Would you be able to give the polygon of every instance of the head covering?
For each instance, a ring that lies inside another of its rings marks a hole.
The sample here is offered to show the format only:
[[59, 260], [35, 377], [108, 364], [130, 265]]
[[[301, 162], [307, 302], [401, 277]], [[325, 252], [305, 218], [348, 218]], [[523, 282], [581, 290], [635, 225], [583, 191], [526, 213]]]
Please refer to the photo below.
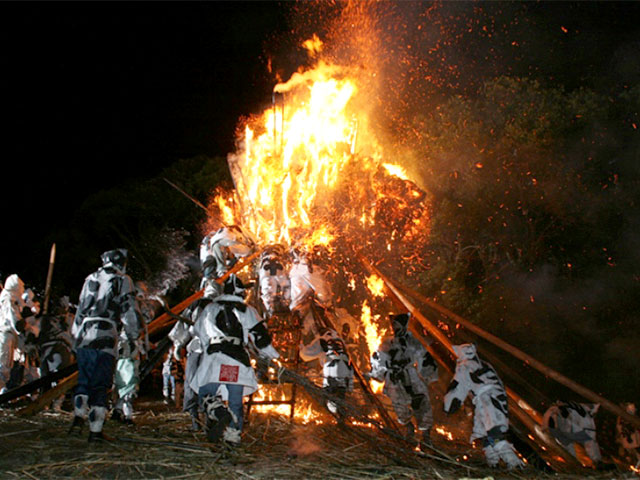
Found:
[[105, 251], [101, 256], [103, 264], [103, 268], [113, 268], [121, 273], [125, 273], [126, 270], [127, 256], [128, 253], [126, 249], [114, 249], [116, 250]]
[[631, 414], [634, 415], [636, 414], [636, 406], [634, 403], [630, 402], [626, 403], [624, 403], [622, 404], [625, 409], [626, 412]]
[[24, 284], [17, 274], [11, 274], [6, 280], [4, 285], [4, 289], [20, 298], [21, 298], [24, 293], [25, 289]]
[[468, 344], [454, 345], [453, 348], [454, 352], [460, 360], [469, 360], [474, 358], [477, 354], [475, 345], [471, 343], [466, 343]]
[[404, 336], [407, 332], [407, 328], [409, 321], [410, 317], [410, 313], [401, 313], [403, 314], [390, 315], [391, 325], [395, 336]]

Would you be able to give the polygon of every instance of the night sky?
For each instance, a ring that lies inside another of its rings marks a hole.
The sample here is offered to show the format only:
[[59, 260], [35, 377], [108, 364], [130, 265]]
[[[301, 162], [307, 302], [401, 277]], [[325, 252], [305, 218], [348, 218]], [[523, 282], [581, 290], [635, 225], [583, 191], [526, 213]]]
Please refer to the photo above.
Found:
[[21, 270], [21, 265], [37, 256], [45, 274], [49, 253], [29, 250], [35, 239], [68, 219], [79, 204], [94, 191], [115, 186], [125, 178], [148, 179], [175, 160], [199, 155], [224, 156], [233, 149], [233, 132], [239, 116], [256, 110], [269, 100], [273, 82], [266, 69], [265, 43], [285, 26], [283, 10], [276, 2], [227, 2], [147, 3], [102, 2], [36, 3], [3, 3], [2, 7], [3, 62], [3, 194], [5, 201], [0, 271], [3, 277]]
[[[292, 3], [260, 2], [185, 2], [179, 3], [80, 2], [6, 2], [2, 4], [3, 66], [2, 132], [4, 212], [0, 274], [19, 273], [24, 262], [41, 262], [44, 277], [49, 251], [33, 251], [34, 241], [72, 217], [75, 208], [92, 192], [118, 185], [124, 178], [148, 179], [176, 160], [197, 155], [224, 156], [233, 150], [233, 132], [240, 116], [260, 111], [270, 100], [275, 79], [267, 70], [267, 56], [272, 55], [282, 64], [295, 68], [295, 54], [274, 50], [273, 38], [282, 37], [288, 28], [286, 12]], [[637, 31], [639, 2], [529, 2], [531, 14], [554, 35], [553, 44], [543, 45], [545, 37], [534, 31], [528, 33], [530, 43], [540, 48], [528, 52], [530, 64], [549, 77], [568, 54], [582, 63], [564, 68], [562, 81], [581, 80], [585, 72], [597, 76], [598, 68], [606, 68], [606, 59], [631, 31]], [[580, 47], [557, 42], [560, 25], [580, 33]], [[458, 2], [448, 2], [452, 9], [458, 8]]]

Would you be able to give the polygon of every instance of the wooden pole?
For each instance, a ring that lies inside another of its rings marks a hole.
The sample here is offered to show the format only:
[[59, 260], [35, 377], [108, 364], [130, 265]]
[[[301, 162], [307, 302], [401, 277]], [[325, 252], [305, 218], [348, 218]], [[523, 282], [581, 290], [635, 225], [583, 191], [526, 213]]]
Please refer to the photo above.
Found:
[[640, 429], [640, 418], [627, 412], [622, 408], [598, 394], [577, 383], [525, 353], [520, 350], [474, 324], [459, 316], [440, 305], [412, 290], [406, 287], [402, 287], [415, 298], [441, 313], [481, 337], [521, 360], [526, 364], [536, 369], [548, 377], [569, 388], [592, 402], [601, 404], [604, 408], [628, 421]]
[[204, 295], [204, 289], [198, 291], [169, 310], [171, 313], [164, 313], [150, 322], [147, 327], [150, 335], [154, 334], [172, 324], [176, 319], [170, 314], [178, 315], [192, 303]]
[[77, 363], [73, 363], [57, 371], [52, 372], [31, 382], [12, 389], [0, 395], [0, 405], [33, 392], [41, 388], [47, 388], [53, 383], [74, 373], [77, 369]]
[[53, 272], [54, 268], [56, 252], [56, 245], [54, 242], [51, 248], [47, 277], [46, 278], [45, 291], [43, 303], [43, 314], [47, 315], [50, 296]]
[[[148, 330], [150, 335], [155, 333], [171, 325], [176, 322], [174, 315], [178, 315], [190, 305], [190, 304], [204, 295], [204, 288], [189, 297], [177, 305], [170, 309], [170, 313], [164, 313], [150, 322], [148, 325]], [[216, 283], [221, 284], [231, 275], [236, 273], [251, 263], [262, 251], [258, 250], [235, 265], [223, 275], [215, 280]]]
[[[546, 446], [542, 449], [546, 453], [545, 447], [555, 455], [545, 455], [548, 463], [553, 463], [558, 470], [564, 470], [567, 466], [580, 467], [579, 463], [563, 449], [559, 446], [553, 438], [541, 428], [542, 420], [542, 415], [509, 388], [505, 387], [509, 402], [509, 408], [526, 427]], [[370, 273], [378, 276], [393, 293], [397, 303], [408, 310], [415, 319], [456, 358], [456, 354], [449, 339], [418, 310], [399, 290], [396, 286], [364, 257], [360, 254], [356, 254], [361, 262]], [[560, 461], [554, 457], [559, 457]]]
[[57, 398], [63, 395], [68, 391], [77, 385], [78, 377], [78, 372], [76, 372], [61, 381], [57, 386], [45, 392], [37, 398], [37, 400], [17, 412], [20, 416], [32, 416], [44, 408]]
[[166, 178], [163, 177], [163, 180], [183, 195], [190, 200], [196, 205], [204, 210], [208, 213], [208, 211], [207, 207], [203, 205], [203, 204], [176, 185], [170, 181]]

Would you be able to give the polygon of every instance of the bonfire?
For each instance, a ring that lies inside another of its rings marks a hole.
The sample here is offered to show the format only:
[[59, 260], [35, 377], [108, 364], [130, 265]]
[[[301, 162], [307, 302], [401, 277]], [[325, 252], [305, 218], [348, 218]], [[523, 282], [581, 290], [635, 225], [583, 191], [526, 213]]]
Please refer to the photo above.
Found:
[[[208, 231], [223, 225], [237, 225], [251, 238], [255, 253], [235, 270], [250, 281], [256, 276], [252, 262], [263, 249], [275, 245], [309, 252], [324, 269], [334, 294], [331, 305], [353, 319], [353, 329], [361, 341], [350, 352], [360, 383], [343, 405], [347, 417], [339, 419], [326, 410], [319, 372], [298, 362], [296, 351], [301, 326], [288, 314], [268, 319], [276, 347], [284, 354], [277, 365], [254, 364], [261, 373], [262, 388], [247, 403], [248, 418], [243, 445], [237, 450], [204, 443], [202, 437], [189, 431], [187, 415], [143, 397], [140, 401], [135, 434], [118, 425], [115, 443], [105, 446], [121, 453], [117, 461], [103, 450], [87, 451], [77, 438], [60, 443], [71, 414], [52, 410], [27, 420], [3, 413], [1, 437], [10, 438], [22, 457], [6, 461], [5, 468], [17, 478], [58, 478], [82, 476], [115, 476], [149, 478], [183, 478], [218, 475], [234, 478], [421, 478], [496, 477], [500, 474], [484, 469], [480, 450], [468, 444], [472, 409], [464, 409], [447, 420], [442, 413], [442, 399], [453, 362], [451, 344], [463, 319], [441, 309], [425, 298], [422, 304], [432, 318], [425, 317], [409, 298], [410, 289], [401, 287], [423, 269], [430, 224], [429, 192], [425, 192], [403, 167], [401, 159], [377, 137], [367, 104], [367, 88], [375, 71], [328, 62], [320, 57], [322, 42], [315, 36], [304, 44], [317, 61], [274, 87], [271, 107], [247, 119], [238, 129], [237, 150], [227, 157], [235, 189], [216, 192], [208, 206]], [[427, 450], [416, 449], [400, 435], [389, 404], [376, 381], [365, 381], [361, 373], [369, 370], [368, 359], [391, 328], [384, 319], [398, 311], [412, 312], [411, 332], [423, 340], [442, 367], [442, 379], [433, 386], [435, 421], [433, 445]], [[511, 389], [509, 399], [521, 445], [529, 447], [523, 456], [543, 477], [547, 471], [585, 473], [578, 462], [566, 454], [539, 426], [540, 414]], [[161, 335], [176, 319], [170, 315], [156, 319], [153, 332]], [[174, 316], [184, 309], [192, 297], [172, 310]], [[248, 300], [259, 306], [259, 297], [256, 293]], [[42, 453], [36, 461], [32, 452]]]

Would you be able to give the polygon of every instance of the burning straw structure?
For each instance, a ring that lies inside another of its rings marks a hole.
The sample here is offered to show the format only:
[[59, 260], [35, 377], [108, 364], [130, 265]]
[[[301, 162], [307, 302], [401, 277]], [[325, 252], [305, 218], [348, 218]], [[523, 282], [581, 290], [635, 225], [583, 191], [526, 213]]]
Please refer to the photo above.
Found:
[[[424, 268], [421, 247], [428, 242], [430, 209], [429, 196], [391, 159], [398, 152], [384, 147], [374, 133], [368, 107], [374, 74], [364, 69], [346, 68], [320, 60], [311, 69], [301, 70], [274, 88], [272, 108], [252, 117], [239, 129], [238, 150], [228, 158], [235, 190], [218, 192], [210, 206], [197, 205], [211, 214], [208, 230], [224, 225], [240, 225], [256, 239], [257, 251], [233, 271], [251, 263], [265, 247], [276, 244], [306, 251], [326, 267], [328, 278], [336, 295], [330, 306], [363, 313], [357, 334], [365, 338], [369, 355], [381, 341], [385, 312], [409, 310], [418, 321], [410, 326], [447, 373], [451, 373], [451, 340], [408, 300], [398, 282], [389, 278], [412, 278]], [[149, 401], [140, 401], [136, 433], [117, 425], [116, 441], [102, 448], [118, 450], [118, 460], [113, 460], [110, 450], [85, 450], [85, 440], [70, 439], [62, 446], [58, 440], [66, 430], [69, 414], [48, 412], [33, 418], [51, 399], [73, 386], [73, 375], [21, 412], [23, 418], [1, 415], [2, 433], [20, 455], [4, 461], [3, 468], [12, 475], [33, 478], [99, 477], [174, 478], [221, 476], [231, 478], [445, 478], [501, 476], [484, 468], [478, 451], [468, 446], [465, 431], [451, 432], [436, 424], [433, 447], [419, 453], [399, 432], [383, 398], [375, 394], [360, 373], [369, 366], [351, 351], [358, 381], [356, 391], [346, 400], [331, 399], [345, 414], [338, 419], [326, 410], [327, 394], [306, 371], [282, 364], [256, 363], [264, 378], [276, 385], [295, 385], [300, 391], [288, 418], [270, 405], [254, 408], [248, 416], [245, 441], [238, 451], [203, 443], [201, 437], [189, 431], [186, 417]], [[586, 472], [540, 427], [541, 414], [521, 396], [508, 387], [509, 405], [515, 417], [514, 432], [532, 448], [531, 459], [539, 455], [556, 472], [579, 472], [579, 477], [553, 475], [557, 478], [583, 478]], [[151, 323], [148, 333], [162, 337], [188, 304], [203, 294], [199, 291]], [[306, 423], [292, 411], [305, 403], [314, 410], [317, 422]], [[547, 476], [530, 468], [525, 473], [508, 473], [508, 478]], [[315, 53], [322, 48], [317, 37], [306, 46]], [[422, 327], [437, 341], [430, 345], [424, 338]], [[161, 358], [168, 341], [163, 342], [153, 358]], [[374, 289], [371, 273], [381, 280], [378, 293]], [[433, 405], [441, 406], [442, 384]], [[462, 419], [458, 431], [468, 427], [468, 419]], [[464, 319], [448, 315], [460, 324]]]
[[[388, 155], [374, 133], [359, 88], [365, 83], [360, 72], [319, 61], [314, 67], [294, 74], [291, 79], [276, 86], [272, 108], [249, 119], [241, 130], [237, 152], [228, 157], [235, 188], [233, 192], [220, 192], [210, 208], [219, 212], [218, 221], [228, 224], [239, 223], [254, 234], [258, 244], [265, 246], [276, 243], [311, 252], [327, 271], [337, 295], [334, 303], [353, 311], [364, 310], [372, 295], [364, 280], [366, 270], [382, 278], [396, 309], [409, 310], [445, 352], [434, 352], [445, 370], [450, 370], [452, 350], [451, 340], [427, 319], [390, 280], [383, 276], [367, 258], [388, 269], [389, 276], [410, 278], [423, 268], [420, 245], [425, 245], [429, 232], [430, 196], [410, 180], [399, 166], [385, 160]], [[510, 409], [516, 421], [514, 427], [523, 442], [528, 443], [555, 471], [576, 471], [582, 467], [541, 427], [543, 414], [507, 385]], [[578, 393], [602, 403], [611, 411], [633, 422], [638, 422], [608, 400], [577, 387]], [[550, 376], [576, 389], [577, 385], [556, 372], [551, 372]], [[516, 356], [535, 366], [535, 362], [521, 353]], [[389, 309], [380, 299], [376, 308]], [[369, 345], [372, 352], [376, 340]], [[414, 324], [414, 333], [421, 334]], [[380, 331], [379, 323], [372, 328]]]

